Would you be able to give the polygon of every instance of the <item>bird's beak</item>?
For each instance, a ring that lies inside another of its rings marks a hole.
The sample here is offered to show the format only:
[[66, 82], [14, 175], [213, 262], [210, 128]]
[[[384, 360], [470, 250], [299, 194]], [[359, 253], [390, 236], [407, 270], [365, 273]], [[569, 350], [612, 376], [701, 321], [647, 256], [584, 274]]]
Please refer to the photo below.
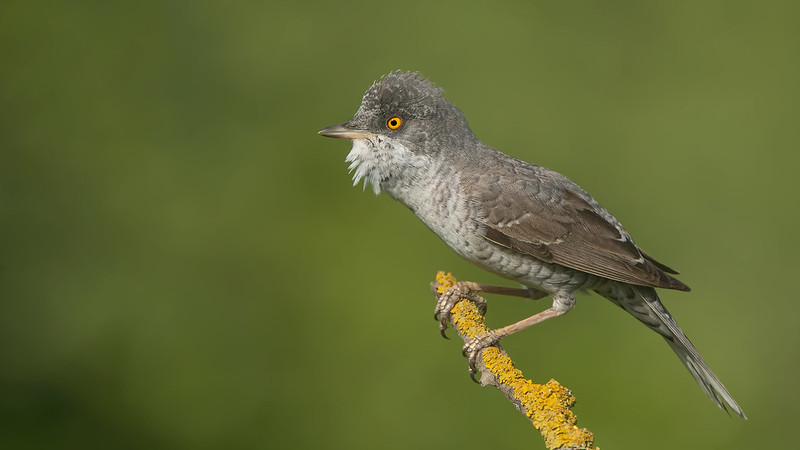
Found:
[[368, 138], [374, 134], [364, 130], [352, 128], [349, 124], [345, 123], [346, 124], [338, 124], [327, 127], [319, 131], [318, 134], [322, 136], [334, 138], [359, 139]]

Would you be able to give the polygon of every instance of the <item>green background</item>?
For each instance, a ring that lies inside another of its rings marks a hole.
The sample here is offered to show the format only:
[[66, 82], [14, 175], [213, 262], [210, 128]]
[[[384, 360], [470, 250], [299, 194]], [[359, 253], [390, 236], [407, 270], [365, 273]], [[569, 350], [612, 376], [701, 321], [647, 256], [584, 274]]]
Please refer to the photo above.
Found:
[[[664, 302], [749, 415], [747, 423], [717, 410], [660, 338], [599, 296], [583, 296], [570, 314], [508, 339], [504, 346], [527, 375], [540, 383], [555, 377], [577, 394], [579, 423], [593, 431], [601, 448], [765, 448], [791, 445], [798, 408], [798, 198], [799, 10], [794, 2], [494, 2], [227, 2], [166, 0], [157, 2], [60, 1], [44, 2], [3, 1], [0, 5], [0, 448], [365, 448], [544, 448], [540, 437], [497, 391], [470, 382], [458, 341], [440, 339], [428, 286], [437, 269], [452, 271], [460, 279], [502, 283], [459, 259], [409, 212], [388, 197], [353, 187], [344, 162], [350, 143], [317, 137], [316, 130], [351, 118], [369, 84], [393, 69], [419, 70], [440, 85], [485, 142], [519, 158], [566, 173], [611, 210], [649, 253], [679, 270], [693, 293], [663, 292]], [[487, 320], [499, 327], [543, 309], [548, 304], [492, 297]]]

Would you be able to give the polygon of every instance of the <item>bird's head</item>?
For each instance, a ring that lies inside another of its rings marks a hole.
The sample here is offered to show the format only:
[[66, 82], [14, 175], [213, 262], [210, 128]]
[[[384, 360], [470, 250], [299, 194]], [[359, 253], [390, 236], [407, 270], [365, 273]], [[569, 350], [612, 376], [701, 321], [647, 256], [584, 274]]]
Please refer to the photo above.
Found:
[[354, 182], [358, 183], [362, 178], [373, 186], [376, 193], [380, 193], [380, 183], [385, 180], [402, 172], [404, 168], [418, 166], [439, 153], [444, 148], [452, 148], [461, 140], [474, 138], [462, 113], [442, 96], [442, 90], [416, 72], [395, 71], [386, 75], [369, 88], [364, 95], [359, 109], [350, 121], [321, 129], [318, 134], [328, 137], [352, 139], [353, 148], [346, 160], [351, 163], [350, 169], [354, 172]]

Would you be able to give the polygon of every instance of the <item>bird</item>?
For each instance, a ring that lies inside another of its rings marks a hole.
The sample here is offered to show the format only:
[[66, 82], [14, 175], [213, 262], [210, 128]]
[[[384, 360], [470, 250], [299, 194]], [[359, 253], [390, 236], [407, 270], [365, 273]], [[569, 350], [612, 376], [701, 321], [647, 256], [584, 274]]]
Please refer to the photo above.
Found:
[[434, 233], [464, 259], [485, 270], [525, 286], [523, 290], [461, 281], [437, 303], [435, 317], [440, 318], [443, 335], [449, 314], [458, 297], [481, 292], [552, 298], [552, 306], [519, 322], [491, 331], [464, 346], [470, 355], [522, 329], [568, 312], [575, 305], [577, 292], [592, 291], [613, 302], [664, 338], [703, 390], [721, 409], [747, 419], [743, 410], [700, 355], [659, 299], [656, 288], [689, 291], [689, 287], [673, 276], [679, 273], [640, 249], [619, 221], [582, 188], [558, 172], [511, 157], [485, 144], [474, 135], [462, 111], [444, 97], [443, 90], [419, 73], [398, 70], [385, 75], [368, 88], [355, 115], [345, 123], [329, 126], [317, 132], [321, 136], [352, 140], [352, 148], [346, 157], [355, 185], [370, 186], [376, 195], [385, 192], [412, 211]]

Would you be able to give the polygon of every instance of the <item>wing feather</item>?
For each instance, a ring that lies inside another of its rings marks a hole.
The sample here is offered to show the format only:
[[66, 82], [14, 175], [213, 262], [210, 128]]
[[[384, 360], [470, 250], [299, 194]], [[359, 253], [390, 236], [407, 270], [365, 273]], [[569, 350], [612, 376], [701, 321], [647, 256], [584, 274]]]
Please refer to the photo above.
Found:
[[[474, 175], [484, 179], [488, 176], [492, 181], [486, 189], [486, 183], [480, 183], [481, 189], [472, 189], [474, 206], [481, 212], [480, 218], [486, 239], [497, 244], [540, 259], [606, 278], [631, 284], [689, 291], [688, 286], [668, 274], [678, 272], [658, 262], [638, 248], [619, 222], [582, 189], [562, 175], [539, 166], [528, 166], [526, 170], [517, 169], [512, 173]], [[475, 181], [466, 176], [463, 181], [474, 186]]]

